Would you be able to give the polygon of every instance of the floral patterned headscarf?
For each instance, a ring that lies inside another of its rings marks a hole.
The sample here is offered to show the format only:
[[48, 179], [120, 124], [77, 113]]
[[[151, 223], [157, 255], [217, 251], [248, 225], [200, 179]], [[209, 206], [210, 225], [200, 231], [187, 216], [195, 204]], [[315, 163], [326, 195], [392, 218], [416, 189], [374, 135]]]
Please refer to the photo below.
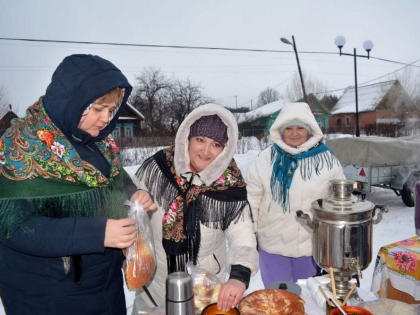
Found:
[[75, 148], [62, 132], [51, 120], [47, 114], [42, 104], [42, 97], [38, 102], [28, 108], [26, 117], [13, 122], [12, 127], [5, 133], [0, 141], [0, 175], [12, 180], [19, 181], [40, 177], [46, 179], [52, 179], [87, 185], [89, 187], [107, 187], [111, 179], [120, 173], [119, 151], [111, 135], [96, 144], [111, 167], [110, 178], [105, 176], [91, 164], [81, 159]]

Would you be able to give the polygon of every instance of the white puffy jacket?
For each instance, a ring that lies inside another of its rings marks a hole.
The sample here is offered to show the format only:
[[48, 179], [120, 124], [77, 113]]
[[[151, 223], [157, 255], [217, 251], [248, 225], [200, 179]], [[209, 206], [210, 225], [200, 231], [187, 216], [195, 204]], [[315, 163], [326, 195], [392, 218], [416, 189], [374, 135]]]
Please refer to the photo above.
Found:
[[[333, 179], [340, 179], [345, 178], [339, 161], [328, 151], [328, 157], [334, 161], [331, 169], [323, 165], [319, 175], [313, 173], [309, 179], [304, 180], [299, 171], [299, 166], [302, 160], [298, 161], [298, 167], [295, 171], [289, 192], [290, 211], [283, 209], [282, 205], [273, 201], [270, 183], [273, 167], [272, 152], [272, 145], [259, 154], [257, 158], [250, 163], [246, 176], [248, 199], [251, 205], [259, 247], [265, 251], [271, 253], [291, 257], [312, 256], [312, 232], [309, 228], [298, 221], [296, 217], [296, 210], [302, 210], [311, 215], [311, 203], [315, 200], [327, 197], [329, 188], [329, 181]], [[307, 103], [291, 103], [284, 106], [270, 129], [271, 139], [283, 150], [293, 155], [307, 151], [318, 144], [322, 140], [323, 135]], [[296, 148], [288, 146], [282, 139], [279, 127], [295, 119], [298, 119], [311, 127], [311, 137], [303, 144]]]

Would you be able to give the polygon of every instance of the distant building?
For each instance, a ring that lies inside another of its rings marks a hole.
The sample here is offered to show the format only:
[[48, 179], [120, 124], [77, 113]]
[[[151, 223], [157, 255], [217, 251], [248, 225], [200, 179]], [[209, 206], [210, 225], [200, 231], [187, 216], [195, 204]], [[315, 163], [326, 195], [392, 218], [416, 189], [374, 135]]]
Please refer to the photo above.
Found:
[[[328, 130], [329, 124], [329, 116], [330, 114], [328, 109], [322, 104], [320, 102], [316, 96], [310, 93], [307, 97], [307, 102], [320, 128], [324, 131]], [[304, 102], [304, 98], [298, 101], [300, 102]]]
[[271, 125], [273, 121], [273, 117], [277, 117], [278, 114], [282, 107], [285, 102], [284, 100], [279, 100], [262, 106], [252, 111], [244, 113], [239, 113], [235, 114], [238, 123], [240, 135], [243, 136], [262, 136], [268, 133]]
[[[417, 117], [418, 113], [414, 103], [401, 85], [398, 80], [392, 80], [358, 87], [358, 101], [359, 123], [360, 130], [375, 128], [379, 125], [384, 123], [395, 124], [403, 120], [413, 116]], [[356, 128], [356, 117], [355, 90], [353, 86], [346, 89], [332, 110], [329, 120], [329, 132], [354, 132]]]
[[[287, 102], [284, 100], [278, 100], [262, 106], [252, 111], [245, 113], [235, 114], [238, 124], [241, 136], [258, 136], [267, 135], [271, 126], [272, 125], [283, 106]], [[308, 97], [308, 103], [321, 129], [326, 130], [328, 129], [328, 122], [329, 112], [327, 108], [321, 104], [317, 98], [311, 93]], [[299, 102], [303, 102], [302, 98]]]
[[0, 106], [0, 136], [2, 136], [5, 131], [9, 128], [11, 124], [11, 120], [18, 117], [12, 110], [12, 107], [10, 103], [8, 106]]
[[113, 132], [113, 137], [116, 139], [127, 139], [139, 136], [141, 131], [141, 124], [144, 119], [144, 116], [134, 106], [127, 102], [127, 106], [126, 106], [118, 119], [118, 122]]

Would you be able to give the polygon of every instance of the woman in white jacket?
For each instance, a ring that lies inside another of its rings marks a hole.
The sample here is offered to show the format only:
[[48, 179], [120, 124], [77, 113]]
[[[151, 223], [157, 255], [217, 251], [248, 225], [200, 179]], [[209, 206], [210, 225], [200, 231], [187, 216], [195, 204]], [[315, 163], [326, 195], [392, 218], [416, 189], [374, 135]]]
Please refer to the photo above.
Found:
[[322, 142], [323, 135], [307, 103], [292, 103], [285, 104], [270, 129], [270, 134], [273, 144], [263, 151], [259, 155], [249, 166], [246, 179], [248, 195], [248, 199], [251, 205], [257, 235], [260, 267], [262, 279], [265, 285], [278, 280], [295, 282], [299, 279], [311, 277], [316, 274], [317, 268], [312, 256], [312, 231], [296, 220], [296, 210], [310, 211], [312, 201], [328, 196], [329, 180], [344, 178], [342, 167], [336, 158]]
[[[165, 281], [169, 272], [184, 271], [186, 263], [190, 261], [216, 275], [224, 285], [221, 288], [218, 301], [219, 308], [226, 311], [238, 303], [249, 282], [250, 277], [258, 268], [258, 255], [250, 209], [247, 199], [245, 182], [233, 158], [237, 146], [238, 132], [236, 120], [230, 112], [222, 107], [214, 104], [209, 104], [198, 107], [189, 114], [178, 129], [174, 146], [160, 151], [144, 162], [136, 173], [139, 188], [138, 197], [146, 208], [158, 208], [152, 215], [151, 220], [157, 259], [157, 270], [151, 282], [146, 287], [157, 304], [165, 306]], [[227, 255], [226, 238], [229, 246], [229, 255]], [[230, 279], [225, 283], [228, 273]], [[142, 297], [147, 301], [149, 297]]]

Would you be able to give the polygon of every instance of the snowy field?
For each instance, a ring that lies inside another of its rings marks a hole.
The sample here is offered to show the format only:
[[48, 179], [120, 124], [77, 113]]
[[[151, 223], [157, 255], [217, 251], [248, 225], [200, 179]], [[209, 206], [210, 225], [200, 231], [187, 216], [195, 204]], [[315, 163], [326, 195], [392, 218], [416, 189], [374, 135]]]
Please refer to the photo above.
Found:
[[[414, 208], [409, 208], [404, 205], [400, 197], [397, 197], [393, 191], [378, 188], [374, 188], [373, 192], [366, 198], [376, 204], [384, 204], [389, 207], [389, 212], [383, 216], [383, 220], [378, 224], [373, 226], [373, 257], [369, 267], [362, 272], [361, 287], [366, 290], [370, 290], [371, 283], [376, 255], [380, 247], [415, 235], [414, 216]], [[256, 156], [261, 149], [261, 145], [256, 141], [251, 141], [246, 144], [246, 148], [241, 148], [245, 154], [236, 154], [235, 158], [239, 166], [245, 175], [249, 162]], [[258, 272], [251, 280], [247, 293], [263, 288], [261, 278]], [[128, 314], [130, 315], [134, 297], [134, 292], [129, 292], [126, 288], [126, 297], [128, 309]], [[135, 172], [138, 166], [129, 166], [125, 169], [132, 175]], [[6, 314], [0, 305], [0, 315]], [[150, 150], [147, 154], [151, 154], [156, 150]], [[137, 153], [137, 157], [142, 155]]]

